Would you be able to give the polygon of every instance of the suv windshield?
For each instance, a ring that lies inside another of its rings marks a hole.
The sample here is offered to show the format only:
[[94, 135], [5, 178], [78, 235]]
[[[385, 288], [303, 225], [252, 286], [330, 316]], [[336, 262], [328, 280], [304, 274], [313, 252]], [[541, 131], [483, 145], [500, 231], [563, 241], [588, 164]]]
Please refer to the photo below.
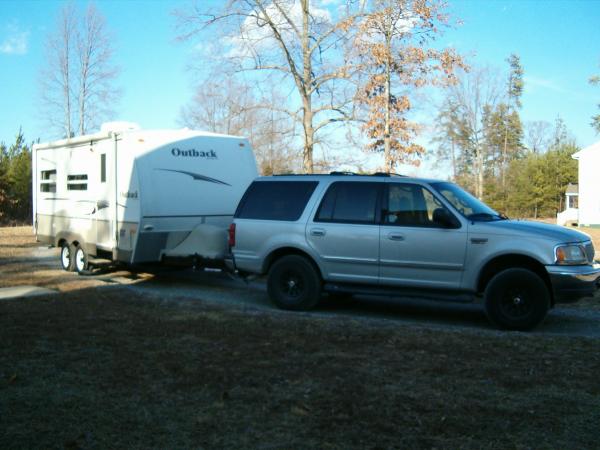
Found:
[[453, 205], [456, 210], [469, 220], [478, 220], [485, 221], [506, 219], [506, 217], [498, 213], [469, 193], [452, 183], [446, 182], [431, 183], [431, 186], [449, 202]]

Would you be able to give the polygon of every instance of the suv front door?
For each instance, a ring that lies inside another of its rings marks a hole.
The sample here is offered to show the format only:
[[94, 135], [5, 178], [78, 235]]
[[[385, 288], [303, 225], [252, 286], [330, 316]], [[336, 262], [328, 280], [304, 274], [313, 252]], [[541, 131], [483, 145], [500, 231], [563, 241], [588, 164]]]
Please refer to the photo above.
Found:
[[[421, 184], [390, 182], [386, 186], [383, 203], [384, 209], [380, 231], [380, 284], [385, 285], [406, 286], [428, 288], [459, 288], [464, 268], [467, 237], [466, 229], [434, 195]], [[442, 224], [438, 219], [441, 215], [450, 220]]]
[[331, 183], [312, 221], [308, 222], [306, 233], [307, 242], [320, 257], [325, 278], [330, 281], [377, 284], [379, 275], [379, 234], [381, 210], [381, 195], [384, 184], [380, 182], [342, 182]]

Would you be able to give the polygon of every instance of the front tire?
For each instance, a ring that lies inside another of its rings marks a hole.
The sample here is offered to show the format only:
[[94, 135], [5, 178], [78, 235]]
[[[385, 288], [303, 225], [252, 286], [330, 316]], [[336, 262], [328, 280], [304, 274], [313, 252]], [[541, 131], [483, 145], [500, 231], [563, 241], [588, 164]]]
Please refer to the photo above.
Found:
[[74, 259], [75, 251], [75, 246], [65, 241], [61, 246], [60, 255], [60, 259], [61, 267], [66, 271], [72, 271], [76, 269], [74, 269], [75, 263], [75, 257]]
[[75, 270], [79, 273], [86, 271], [88, 268], [88, 258], [86, 253], [82, 247], [79, 244], [76, 248], [75, 253], [74, 264]]
[[321, 280], [317, 271], [311, 262], [307, 258], [297, 255], [288, 255], [276, 261], [271, 268], [268, 275], [267, 284], [267, 289], [270, 299], [277, 307], [287, 310], [304, 311], [309, 310], [315, 307], [319, 301], [321, 293]]
[[526, 269], [516, 268], [502, 271], [493, 277], [488, 284], [485, 291], [485, 311], [488, 318], [493, 324], [502, 329], [525, 331], [531, 330], [543, 321], [550, 306], [550, 293], [544, 281], [535, 273]]

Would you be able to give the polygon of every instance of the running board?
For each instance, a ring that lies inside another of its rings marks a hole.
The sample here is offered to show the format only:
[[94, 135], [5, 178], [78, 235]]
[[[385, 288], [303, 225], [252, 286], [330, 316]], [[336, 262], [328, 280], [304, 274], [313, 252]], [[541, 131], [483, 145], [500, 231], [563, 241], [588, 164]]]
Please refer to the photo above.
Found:
[[324, 291], [331, 293], [348, 293], [358, 295], [390, 296], [397, 297], [417, 298], [431, 300], [439, 300], [458, 303], [473, 303], [477, 298], [474, 294], [467, 291], [450, 290], [423, 289], [399, 287], [395, 288], [387, 286], [386, 287], [350, 284], [326, 283], [323, 287]]

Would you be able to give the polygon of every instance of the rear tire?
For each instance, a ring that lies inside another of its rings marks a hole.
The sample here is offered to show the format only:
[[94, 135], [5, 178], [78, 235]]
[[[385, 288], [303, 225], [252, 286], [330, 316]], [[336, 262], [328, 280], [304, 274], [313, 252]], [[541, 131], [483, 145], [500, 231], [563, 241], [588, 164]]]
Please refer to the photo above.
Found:
[[86, 271], [88, 268], [88, 260], [87, 255], [83, 248], [78, 244], [75, 251], [74, 264], [75, 270], [79, 273]]
[[74, 271], [74, 266], [75, 258], [74, 260], [75, 250], [75, 246], [65, 241], [61, 246], [60, 255], [60, 259], [61, 267], [66, 271]]
[[267, 289], [270, 299], [277, 307], [287, 310], [304, 311], [309, 310], [315, 307], [319, 301], [321, 293], [321, 280], [317, 271], [311, 262], [307, 258], [297, 255], [289, 255], [281, 258], [274, 263], [269, 272], [267, 282]]
[[502, 271], [493, 277], [488, 284], [485, 291], [485, 311], [488, 318], [493, 324], [502, 329], [525, 331], [531, 330], [543, 321], [550, 306], [550, 293], [544, 281], [535, 273], [526, 269], [516, 268]]

